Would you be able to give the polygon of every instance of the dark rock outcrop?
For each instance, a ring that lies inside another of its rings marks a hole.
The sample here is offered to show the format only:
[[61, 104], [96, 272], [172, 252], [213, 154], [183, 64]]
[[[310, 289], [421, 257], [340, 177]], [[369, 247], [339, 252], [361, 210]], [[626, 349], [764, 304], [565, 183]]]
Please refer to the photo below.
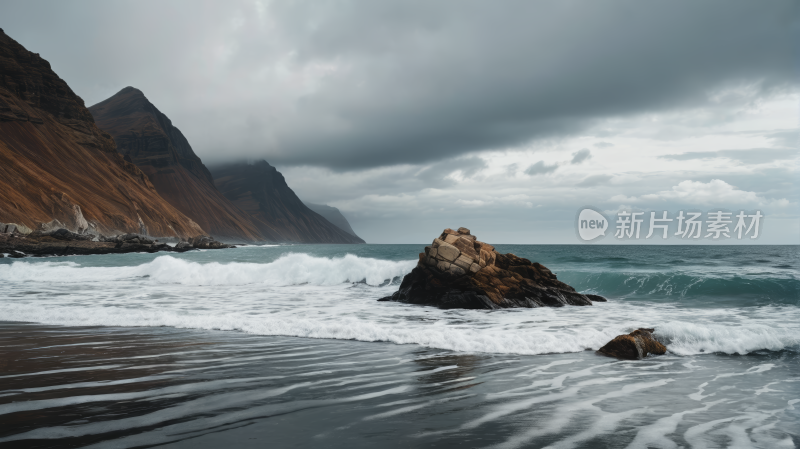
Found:
[[50, 236], [54, 238], [59, 240], [72, 241], [81, 240], [85, 241], [89, 241], [94, 240], [95, 236], [88, 234], [78, 234], [70, 231], [66, 229], [61, 228], [56, 230], [46, 232], [36, 231], [30, 235], [35, 236]]
[[207, 236], [195, 236], [197, 237], [190, 238], [187, 243], [193, 248], [198, 249], [214, 249], [235, 248], [235, 246], [227, 244], [217, 241], [211, 237]]
[[37, 229], [39, 224], [57, 219], [71, 231], [78, 232], [92, 228], [103, 234], [146, 231], [150, 235], [187, 237], [207, 232], [171, 205], [160, 196], [144, 172], [118, 154], [113, 139], [98, 128], [84, 103], [52, 69], [49, 63], [0, 31], [0, 194], [0, 222], [17, 224], [31, 230]]
[[[195, 247], [187, 243], [179, 244], [174, 247], [140, 234], [125, 234], [112, 237], [102, 237], [92, 240], [86, 239], [87, 235], [76, 234], [64, 229], [45, 232], [35, 231], [27, 235], [15, 234], [0, 234], [0, 253], [8, 253], [10, 257], [17, 258], [33, 256], [41, 257], [46, 256], [117, 254], [140, 252], [182, 252], [195, 249]], [[214, 249], [231, 246], [215, 242], [220, 245], [207, 245], [203, 249]]]
[[666, 347], [662, 344], [653, 338], [654, 329], [640, 328], [626, 335], [620, 335], [616, 337], [597, 351], [600, 354], [621, 359], [630, 360], [639, 360], [648, 356], [649, 354], [662, 355], [666, 352]]
[[212, 235], [222, 238], [243, 241], [261, 241], [266, 239], [249, 215], [237, 207], [218, 191], [209, 171], [196, 154], [181, 131], [172, 124], [171, 120], [154, 106], [141, 91], [132, 87], [126, 87], [113, 96], [89, 108], [99, 128], [112, 136], [120, 153], [144, 172], [162, 197]]
[[478, 241], [465, 227], [454, 231], [448, 228], [421, 253], [418, 265], [404, 278], [398, 291], [391, 296], [380, 300], [439, 306], [444, 308], [493, 309], [513, 307], [559, 307], [567, 305], [592, 305], [592, 301], [585, 295], [579, 293], [573, 288], [557, 279], [555, 274], [542, 265], [511, 254], [499, 254], [491, 245]]
[[366, 243], [361, 239], [347, 233], [307, 207], [287, 184], [282, 174], [274, 167], [263, 160], [252, 164], [242, 163], [210, 168], [216, 185], [220, 192], [241, 209], [245, 211], [256, 220], [260, 231], [270, 240], [284, 242], [313, 243]]

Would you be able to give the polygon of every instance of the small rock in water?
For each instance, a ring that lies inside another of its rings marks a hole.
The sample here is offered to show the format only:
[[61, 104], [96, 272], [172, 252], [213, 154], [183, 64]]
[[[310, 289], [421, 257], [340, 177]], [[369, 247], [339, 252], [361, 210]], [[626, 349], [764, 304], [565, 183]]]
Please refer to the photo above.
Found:
[[184, 241], [180, 241], [182, 242], [177, 243], [173, 250], [180, 252], [188, 251], [194, 249], [190, 243]]
[[666, 347], [652, 337], [654, 329], [640, 328], [626, 335], [620, 335], [616, 337], [597, 351], [600, 354], [612, 357], [629, 360], [639, 360], [648, 356], [649, 354], [662, 355], [666, 352]]
[[227, 244], [217, 241], [212, 237], [200, 235], [189, 239], [188, 242], [193, 248], [200, 249], [215, 249], [232, 248], [236, 246]]

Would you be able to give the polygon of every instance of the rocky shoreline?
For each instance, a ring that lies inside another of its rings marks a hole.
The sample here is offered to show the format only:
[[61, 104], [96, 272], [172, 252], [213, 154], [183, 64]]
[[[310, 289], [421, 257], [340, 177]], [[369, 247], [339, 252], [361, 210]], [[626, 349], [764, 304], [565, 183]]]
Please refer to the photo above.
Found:
[[234, 248], [235, 246], [219, 242], [208, 236], [199, 236], [191, 238], [187, 241], [182, 241], [173, 246], [141, 234], [123, 234], [111, 237], [75, 233], [66, 229], [61, 228], [49, 231], [35, 231], [28, 234], [23, 234], [15, 231], [0, 234], [0, 258], [6, 254], [12, 258], [84, 255], [121, 254], [129, 253], [184, 252], [199, 249], [213, 249]]
[[498, 253], [493, 246], [477, 240], [468, 229], [463, 227], [455, 231], [448, 228], [421, 253], [417, 266], [404, 278], [398, 291], [391, 296], [382, 298], [378, 301], [393, 301], [436, 306], [444, 308], [491, 309], [523, 307], [527, 308], [542, 307], [561, 307], [566, 305], [589, 306], [595, 301], [607, 301], [600, 296], [581, 294], [572, 287], [558, 280], [552, 272], [542, 265], [514, 255]]

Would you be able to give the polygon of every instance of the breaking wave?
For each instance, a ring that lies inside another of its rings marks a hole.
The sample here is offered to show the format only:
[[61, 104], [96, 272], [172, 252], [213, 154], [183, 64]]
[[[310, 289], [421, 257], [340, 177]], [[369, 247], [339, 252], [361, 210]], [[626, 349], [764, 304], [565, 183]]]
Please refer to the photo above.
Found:
[[533, 310], [471, 311], [448, 310], [374, 301], [397, 290], [396, 284], [416, 265], [416, 260], [392, 261], [348, 254], [340, 257], [319, 257], [301, 253], [287, 253], [267, 263], [233, 261], [201, 263], [166, 255], [135, 266], [100, 267], [82, 266], [77, 263], [27, 260], [0, 265], [0, 281], [4, 296], [0, 301], [0, 319], [77, 326], [158, 326], [241, 331], [254, 334], [389, 342], [468, 352], [524, 354], [563, 353], [597, 349], [617, 335], [642, 327], [656, 327], [656, 334], [674, 355], [687, 355], [707, 353], [746, 354], [757, 351], [796, 351], [800, 345], [800, 310], [797, 306], [798, 281], [790, 275], [781, 277], [773, 273], [751, 277], [685, 273], [616, 273], [561, 270], [558, 277], [582, 291], [607, 295], [611, 301], [590, 307], [545, 308]]
[[15, 262], [9, 265], [0, 265], [0, 281], [30, 281], [56, 283], [75, 283], [98, 282], [147, 277], [152, 282], [167, 284], [202, 285], [214, 286], [260, 284], [272, 286], [307, 285], [327, 286], [350, 282], [360, 282], [375, 286], [386, 284], [407, 274], [415, 266], [416, 261], [391, 261], [359, 257], [349, 254], [339, 258], [314, 257], [307, 254], [289, 253], [270, 263], [197, 263], [169, 256], [161, 256], [148, 263], [130, 267], [84, 267], [72, 262]]

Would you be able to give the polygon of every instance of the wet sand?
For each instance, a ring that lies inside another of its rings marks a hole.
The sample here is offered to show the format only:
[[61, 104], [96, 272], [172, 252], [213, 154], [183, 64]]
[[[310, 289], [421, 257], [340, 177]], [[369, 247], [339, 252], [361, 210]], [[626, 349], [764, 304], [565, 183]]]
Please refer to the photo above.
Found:
[[798, 355], [789, 351], [743, 356], [663, 356], [639, 362], [624, 362], [599, 356], [591, 352], [529, 356], [469, 354], [409, 345], [250, 335], [238, 332], [190, 330], [168, 328], [72, 327], [0, 322], [0, 447], [144, 447], [161, 446], [202, 448], [227, 447], [548, 447], [624, 447], [660, 443], [727, 445], [744, 435], [755, 447], [796, 447], [800, 407], [786, 404], [800, 396]]

